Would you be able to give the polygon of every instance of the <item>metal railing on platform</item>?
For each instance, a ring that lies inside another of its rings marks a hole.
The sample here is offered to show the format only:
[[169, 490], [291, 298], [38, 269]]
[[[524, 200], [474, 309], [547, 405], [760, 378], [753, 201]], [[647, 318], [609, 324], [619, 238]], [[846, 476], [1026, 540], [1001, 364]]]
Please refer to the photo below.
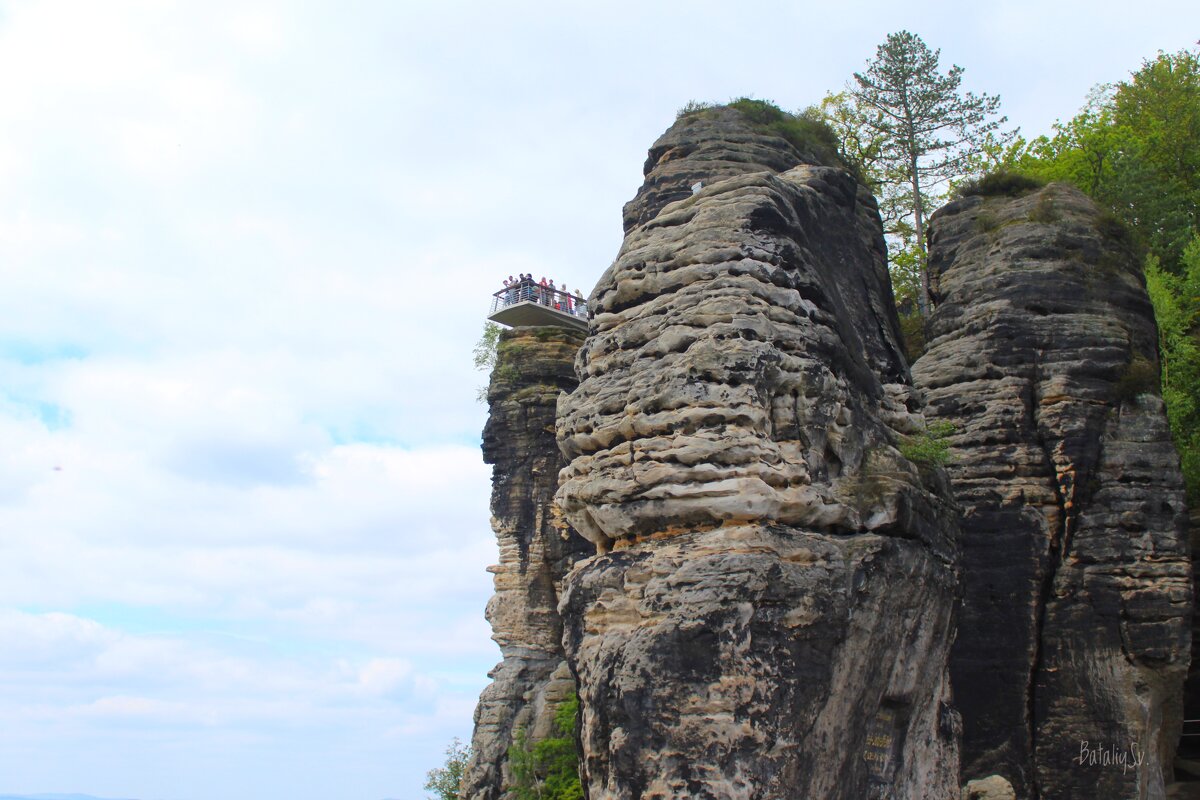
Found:
[[543, 286], [531, 281], [520, 281], [493, 293], [489, 316], [504, 308], [524, 302], [533, 302], [563, 313], [583, 319], [587, 318], [587, 301], [580, 296]]

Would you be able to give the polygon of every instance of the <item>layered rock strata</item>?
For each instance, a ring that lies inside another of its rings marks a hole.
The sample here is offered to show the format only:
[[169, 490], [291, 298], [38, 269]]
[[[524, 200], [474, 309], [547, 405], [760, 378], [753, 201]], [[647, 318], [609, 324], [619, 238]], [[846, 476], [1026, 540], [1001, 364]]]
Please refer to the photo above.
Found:
[[559, 444], [569, 459], [557, 497], [568, 519], [599, 551], [568, 574], [562, 603], [567, 657], [580, 686], [583, 779], [592, 798], [958, 798], [957, 716], [949, 706], [947, 662], [955, 594], [955, 520], [941, 472], [909, 461], [898, 448], [923, 429], [900, 346], [877, 207], [871, 195], [841, 168], [806, 163], [802, 150], [749, 124], [733, 109], [719, 109], [681, 120], [652, 147], [645, 185], [625, 211], [629, 229], [619, 256], [592, 292], [593, 326], [576, 362], [581, 385], [559, 405]]
[[935, 213], [930, 226], [930, 268], [937, 305], [928, 326], [929, 346], [912, 371], [927, 400], [926, 418], [952, 423], [950, 480], [963, 511], [963, 604], [952, 662], [954, 692], [964, 723], [963, 778], [1003, 775], [1021, 798], [1162, 798], [1180, 723], [1180, 692], [1188, 661], [1192, 594], [1181, 477], [1159, 396], [1154, 318], [1138, 265], [1119, 228], [1078, 191], [1054, 184], [1019, 198], [966, 197]]
[[501, 334], [488, 392], [490, 413], [483, 435], [483, 459], [493, 466], [492, 523], [499, 545], [499, 564], [489, 569], [494, 573], [495, 593], [485, 611], [504, 660], [489, 674], [493, 681], [482, 693], [476, 711], [471, 760], [463, 780], [464, 797], [474, 800], [496, 800], [504, 796], [510, 782], [506, 755], [518, 731], [525, 731], [531, 741], [558, 734], [553, 727], [553, 711], [575, 688], [564, 659], [561, 621], [558, 608], [561, 580], [574, 562], [592, 550], [562, 519], [553, 500], [558, 474], [564, 463], [556, 445], [554, 430], [557, 395], [576, 386], [573, 364], [583, 334], [557, 327], [518, 328]]

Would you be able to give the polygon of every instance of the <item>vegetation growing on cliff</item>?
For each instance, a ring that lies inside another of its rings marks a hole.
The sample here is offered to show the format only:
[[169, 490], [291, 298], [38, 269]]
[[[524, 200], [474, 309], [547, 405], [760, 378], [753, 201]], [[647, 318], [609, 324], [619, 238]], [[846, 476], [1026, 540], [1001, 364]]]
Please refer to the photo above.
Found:
[[1200, 504], [1200, 236], [1196, 236], [1182, 253], [1180, 274], [1172, 274], [1161, 267], [1157, 258], [1151, 255], [1146, 268], [1147, 286], [1154, 307], [1159, 330], [1159, 343], [1162, 365], [1162, 393], [1176, 446], [1180, 453], [1190, 505]]
[[1014, 197], [1043, 188], [1047, 181], [1023, 173], [1001, 169], [965, 182], [955, 190], [958, 196]]
[[951, 460], [949, 437], [955, 432], [955, 426], [948, 422], [932, 423], [926, 430], [916, 435], [904, 437], [899, 447], [901, 454], [910, 461], [922, 466], [943, 466]]
[[517, 731], [515, 743], [508, 749], [508, 760], [514, 784], [509, 788], [517, 800], [582, 800], [583, 793], [578, 770], [579, 755], [575, 739], [575, 731], [579, 708], [578, 696], [573, 692], [555, 711], [554, 720], [558, 735], [530, 743], [524, 730]]
[[[748, 97], [740, 97], [730, 101], [725, 107], [736, 109], [761, 133], [778, 136], [788, 141], [797, 151], [825, 164], [842, 166], [850, 170], [860, 180], [866, 182], [857, 165], [844, 159], [841, 153], [838, 133], [832, 128], [819, 109], [809, 108], [794, 114], [785, 111], [772, 102]], [[677, 118], [699, 115], [723, 106], [702, 102], [690, 101], [677, 112]]]
[[435, 800], [457, 800], [466, 767], [471, 755], [470, 747], [455, 737], [446, 750], [446, 761], [443, 767], [431, 769], [427, 774], [427, 780], [423, 787], [427, 792], [432, 792]]
[[[475, 345], [472, 352], [475, 370], [490, 372], [496, 367], [501, 326], [489, 321], [485, 324], [480, 338]], [[487, 401], [488, 386], [484, 385], [477, 390], [476, 400], [482, 403]]]

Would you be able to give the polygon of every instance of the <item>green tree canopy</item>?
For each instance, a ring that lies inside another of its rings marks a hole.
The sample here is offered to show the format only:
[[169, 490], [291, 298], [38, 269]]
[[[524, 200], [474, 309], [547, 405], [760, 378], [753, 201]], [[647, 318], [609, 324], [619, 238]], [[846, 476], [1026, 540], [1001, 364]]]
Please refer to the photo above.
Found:
[[1173, 274], [1160, 268], [1158, 259], [1152, 255], [1148, 260], [1146, 272], [1147, 286], [1155, 311], [1159, 332], [1159, 347], [1162, 360], [1162, 391], [1174, 440], [1180, 454], [1190, 505], [1200, 502], [1200, 376], [1200, 236], [1196, 236], [1185, 248], [1181, 258], [1181, 274]]
[[857, 128], [852, 145], [874, 178], [885, 218], [892, 216], [891, 233], [901, 239], [901, 249], [913, 251], [921, 285], [916, 298], [923, 315], [930, 305], [925, 246], [925, 226], [931, 199], [956, 178], [963, 176], [973, 166], [973, 158], [986, 142], [1002, 145], [1014, 135], [999, 131], [1006, 118], [997, 116], [1000, 97], [960, 91], [963, 68], [955, 65], [943, 74], [940, 70], [940, 50], [931, 50], [918, 36], [905, 30], [889, 35], [863, 73], [854, 73], [854, 84], [844, 96], [850, 104], [831, 112], [836, 129], [839, 115], [844, 117], [843, 128]]
[[1042, 136], [1002, 156], [997, 164], [1048, 180], [1070, 181], [1111, 210], [1129, 226], [1141, 246], [1155, 254], [1166, 271], [1179, 273], [1184, 249], [1196, 232], [1200, 207], [1200, 56], [1187, 50], [1172, 54], [1161, 53], [1147, 62], [1126, 81], [1094, 88], [1081, 112], [1066, 123], [1055, 123], [1053, 136]]
[[524, 730], [518, 731], [513, 745], [509, 748], [508, 757], [513, 783], [509, 788], [516, 800], [582, 800], [583, 792], [579, 774], [579, 759], [575, 736], [575, 729], [579, 711], [579, 697], [573, 693], [556, 708], [554, 717], [557, 735], [532, 743]]
[[470, 746], [464, 745], [456, 736], [446, 750], [446, 761], [443, 767], [430, 770], [427, 774], [427, 779], [423, 788], [427, 791], [432, 792], [435, 800], [457, 800], [465, 770], [471, 754]]

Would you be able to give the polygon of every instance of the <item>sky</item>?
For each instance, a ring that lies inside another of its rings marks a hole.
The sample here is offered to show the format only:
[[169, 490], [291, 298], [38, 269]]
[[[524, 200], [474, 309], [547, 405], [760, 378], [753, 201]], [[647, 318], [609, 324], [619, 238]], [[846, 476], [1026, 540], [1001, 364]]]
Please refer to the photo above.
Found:
[[815, 3], [799, 2], [404, 2], [265, 0], [0, 1], [0, 793], [78, 792], [143, 800], [415, 800], [452, 737], [470, 738], [473, 705], [499, 655], [483, 616], [497, 554], [489, 523], [490, 472], [478, 452], [485, 416], [471, 359], [491, 294], [510, 273], [544, 275], [587, 293], [620, 247], [620, 207], [639, 187], [646, 150], [685, 103], [753, 95], [798, 110], [843, 85], [891, 31], [908, 28], [965, 70], [965, 88], [1000, 95], [1009, 118], [1029, 137], [1074, 114], [1093, 84], [1121, 79], [1158, 51], [1190, 47], [1200, 35], [1200, 12], [1192, 2]]

